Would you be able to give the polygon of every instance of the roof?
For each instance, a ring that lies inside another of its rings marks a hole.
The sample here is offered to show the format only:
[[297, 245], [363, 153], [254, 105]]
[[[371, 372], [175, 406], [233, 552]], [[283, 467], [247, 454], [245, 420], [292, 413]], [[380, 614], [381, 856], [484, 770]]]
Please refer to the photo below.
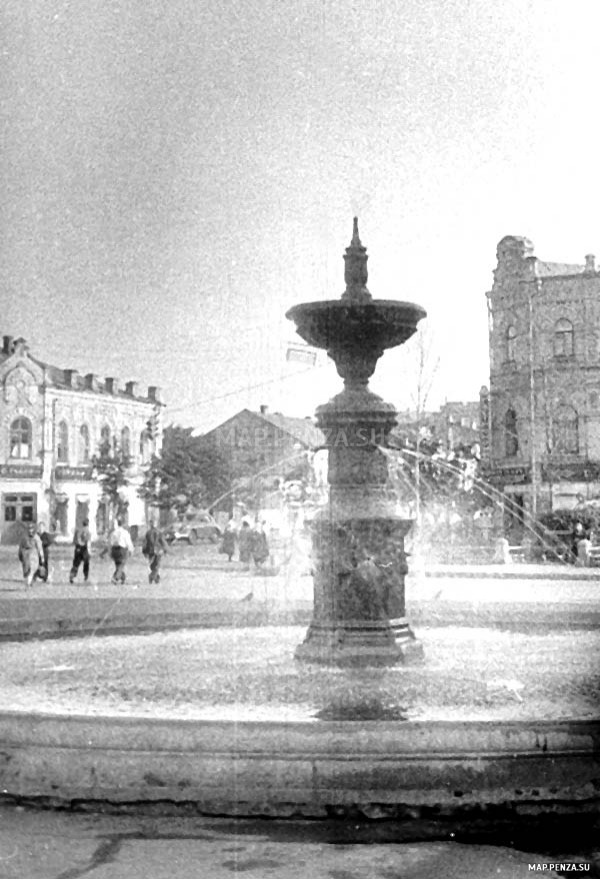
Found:
[[562, 276], [567, 275], [580, 274], [585, 271], [585, 265], [577, 264], [568, 264], [549, 262], [538, 260], [536, 262], [536, 272], [538, 276], [543, 277]]
[[291, 435], [308, 447], [314, 449], [324, 445], [325, 439], [325, 435], [310, 419], [286, 416], [280, 413], [270, 413], [254, 412], [253, 414]]
[[325, 435], [310, 419], [286, 416], [281, 413], [258, 412], [245, 408], [201, 436], [204, 441], [217, 437], [220, 432], [232, 426], [238, 419], [250, 417], [260, 422], [266, 422], [295, 439], [307, 448], [314, 449], [322, 447], [325, 442]]
[[149, 403], [163, 405], [159, 397], [160, 389], [154, 386], [147, 387], [147, 394], [134, 393], [137, 389], [137, 382], [127, 382], [125, 387], [120, 387], [117, 379], [107, 378], [103, 381], [91, 373], [86, 376], [80, 375], [76, 369], [62, 369], [39, 359], [31, 354], [25, 340], [21, 337], [14, 339], [10, 336], [4, 336], [0, 350], [0, 364], [4, 364], [14, 356], [25, 357], [33, 364], [44, 372], [46, 378], [53, 387], [66, 390], [88, 392], [109, 396], [113, 398], [118, 397], [143, 403]]
[[67, 375], [73, 371], [63, 369], [44, 362], [36, 358], [29, 354], [30, 359], [39, 366], [44, 369], [53, 386], [66, 390], [85, 391], [100, 394], [104, 394], [111, 397], [120, 396], [140, 401], [147, 402], [150, 398], [147, 396], [139, 394], [133, 395], [127, 393], [123, 388], [119, 388], [116, 393], [109, 391], [106, 386], [106, 381], [102, 381], [99, 377], [95, 376], [95, 382], [93, 387], [87, 382], [85, 376], [75, 373], [70, 379]]

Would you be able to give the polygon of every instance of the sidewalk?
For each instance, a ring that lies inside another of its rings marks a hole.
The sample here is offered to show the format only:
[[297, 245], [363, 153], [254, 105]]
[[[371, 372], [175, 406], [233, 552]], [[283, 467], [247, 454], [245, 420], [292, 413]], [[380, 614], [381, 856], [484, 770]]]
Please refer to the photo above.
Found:
[[533, 564], [516, 562], [507, 564], [472, 565], [456, 564], [428, 564], [424, 566], [424, 575], [429, 577], [493, 578], [510, 579], [520, 579], [586, 581], [600, 581], [600, 568], [587, 568], [571, 565], [551, 564]]
[[[0, 808], [0, 874], [3, 879], [141, 879], [228, 879], [240, 875], [253, 879], [454, 879], [522, 879], [533, 874], [530, 866], [554, 863], [591, 864], [583, 876], [599, 876], [597, 857], [592, 854], [591, 861], [572, 853], [556, 856], [518, 851], [509, 848], [451, 842], [377, 842], [377, 831], [346, 824], [312, 825], [306, 822], [238, 821], [199, 818], [181, 819], [100, 815], [37, 811], [7, 806]], [[543, 872], [548, 876], [561, 875], [547, 868]]]

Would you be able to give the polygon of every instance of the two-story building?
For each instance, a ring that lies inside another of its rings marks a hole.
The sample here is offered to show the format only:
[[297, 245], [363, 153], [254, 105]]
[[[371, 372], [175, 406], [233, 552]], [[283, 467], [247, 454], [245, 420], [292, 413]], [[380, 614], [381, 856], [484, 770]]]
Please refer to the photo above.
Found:
[[104, 533], [108, 526], [108, 510], [102, 495], [93, 462], [102, 444], [107, 444], [129, 458], [128, 483], [122, 490], [129, 526], [134, 531], [146, 524], [146, 508], [138, 493], [143, 477], [144, 467], [161, 447], [163, 405], [158, 387], [149, 387], [146, 393], [140, 393], [135, 382], [128, 382], [121, 386], [115, 377], [100, 379], [95, 374], [79, 375], [76, 370], [56, 368], [32, 356], [24, 339], [4, 336], [0, 357], [0, 540], [5, 543], [15, 542], [27, 522], [42, 521], [66, 540], [70, 540], [74, 530], [85, 517], [89, 519], [93, 536]]
[[545, 262], [535, 256], [529, 239], [509, 235], [498, 243], [494, 282], [488, 297], [490, 360], [490, 387], [481, 392], [480, 432], [482, 464], [488, 479], [505, 498], [509, 528], [524, 517], [555, 509], [575, 506], [578, 501], [600, 496], [600, 275], [590, 254], [581, 265]]

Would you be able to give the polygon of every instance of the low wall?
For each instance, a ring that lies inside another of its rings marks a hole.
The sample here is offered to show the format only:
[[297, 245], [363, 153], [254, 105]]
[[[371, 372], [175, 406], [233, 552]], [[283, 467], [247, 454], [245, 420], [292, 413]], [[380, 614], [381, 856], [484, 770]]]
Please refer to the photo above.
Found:
[[118, 804], [158, 803], [189, 807], [208, 814], [321, 816], [347, 812], [372, 817], [416, 815], [427, 809], [442, 813], [501, 805], [524, 811], [557, 810], [568, 804], [580, 810], [596, 810], [600, 802], [600, 722], [573, 720], [550, 722], [340, 722], [278, 723], [169, 720], [114, 716], [60, 716], [6, 712], [0, 714], [0, 790], [4, 797], [34, 799], [53, 804], [109, 803]]

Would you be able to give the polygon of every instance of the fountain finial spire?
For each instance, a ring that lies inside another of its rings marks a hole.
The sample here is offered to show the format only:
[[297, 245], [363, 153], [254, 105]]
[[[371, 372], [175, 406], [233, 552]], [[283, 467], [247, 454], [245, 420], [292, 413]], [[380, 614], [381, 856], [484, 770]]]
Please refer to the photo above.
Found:
[[355, 302], [369, 301], [373, 298], [367, 288], [366, 284], [368, 277], [367, 262], [368, 258], [366, 250], [360, 240], [358, 228], [358, 217], [353, 218], [353, 233], [351, 242], [344, 255], [346, 288], [341, 300], [351, 300]]

